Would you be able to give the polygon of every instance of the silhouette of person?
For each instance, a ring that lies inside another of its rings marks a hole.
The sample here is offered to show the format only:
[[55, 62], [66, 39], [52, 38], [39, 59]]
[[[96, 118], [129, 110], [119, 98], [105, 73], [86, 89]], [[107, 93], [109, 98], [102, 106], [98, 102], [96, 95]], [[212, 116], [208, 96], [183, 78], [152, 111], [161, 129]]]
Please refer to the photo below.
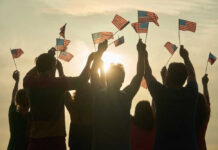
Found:
[[13, 90], [12, 94], [12, 98], [9, 110], [9, 118], [10, 134], [10, 138], [8, 146], [8, 150], [26, 150], [28, 145], [28, 139], [27, 134], [28, 130], [29, 110], [29, 103], [28, 98], [24, 90], [25, 89], [22, 89], [18, 90], [19, 79], [20, 77], [19, 73], [16, 69], [13, 74], [13, 78], [15, 81], [14, 89]]
[[199, 150], [206, 150], [207, 148], [205, 138], [207, 128], [210, 116], [210, 102], [208, 88], [208, 80], [209, 82], [208, 76], [206, 73], [202, 78], [203, 90], [203, 94], [199, 93], [198, 98], [197, 108], [196, 119], [196, 127], [197, 135]]
[[91, 150], [92, 146], [91, 147], [92, 141], [92, 105], [93, 99], [91, 87], [90, 83], [88, 82], [90, 78], [90, 66], [94, 58], [95, 52], [91, 53], [83, 70], [80, 76], [84, 76], [83, 81], [81, 81], [81, 85], [80, 87], [75, 89], [75, 94], [74, 92], [73, 100], [69, 92], [67, 93], [66, 94], [65, 105], [68, 110], [70, 114], [71, 121], [70, 125], [69, 138], [69, 146], [71, 150]]
[[[166, 81], [164, 81], [165, 86], [160, 83], [153, 77], [151, 68], [148, 61], [148, 56], [146, 52], [145, 67], [145, 76], [148, 86], [149, 91], [152, 97], [155, 102], [156, 112], [156, 128], [157, 126], [155, 141], [154, 150], [197, 150], [198, 148], [197, 144], [197, 140], [195, 132], [195, 119], [196, 107], [198, 95], [198, 87], [196, 81], [195, 72], [189, 57], [188, 51], [182, 46], [180, 48], [180, 55], [183, 59], [185, 63], [171, 63], [169, 66], [166, 77]], [[187, 84], [184, 88], [183, 85], [188, 77]]]
[[[24, 78], [23, 82], [25, 91], [26, 91], [30, 101], [30, 105], [31, 111], [30, 110], [31, 118], [31, 124], [29, 137], [30, 137], [28, 148], [30, 150], [45, 150], [49, 149], [58, 150], [66, 150], [65, 138], [66, 134], [65, 127], [64, 102], [63, 96], [65, 92], [69, 90], [73, 90], [80, 85], [80, 81], [81, 77], [66, 77], [64, 76], [62, 64], [54, 58], [53, 54], [49, 53], [42, 53], [36, 60], [36, 66], [28, 72]], [[60, 77], [55, 77], [56, 67]], [[37, 73], [38, 71], [38, 76], [32, 76]]]
[[148, 101], [140, 101], [136, 106], [135, 111], [135, 115], [132, 117], [131, 122], [131, 131], [130, 138], [131, 146], [131, 150], [153, 150], [155, 139], [155, 134], [156, 130], [155, 123], [155, 118], [153, 109]]
[[93, 114], [93, 150], [119, 150], [123, 149], [127, 150], [130, 149], [130, 113], [131, 103], [133, 98], [136, 94], [140, 86], [140, 85], [144, 71], [144, 59], [145, 47], [140, 39], [137, 45], [138, 55], [137, 72], [129, 85], [122, 90], [120, 89], [124, 80], [125, 74], [123, 66], [120, 64], [113, 64], [109, 67], [109, 71], [105, 74], [106, 86], [105, 86], [103, 81], [104, 77], [101, 79], [98, 75], [98, 70], [101, 65], [101, 57], [107, 48], [107, 40], [99, 44], [97, 53], [91, 71], [92, 87], [94, 91]]

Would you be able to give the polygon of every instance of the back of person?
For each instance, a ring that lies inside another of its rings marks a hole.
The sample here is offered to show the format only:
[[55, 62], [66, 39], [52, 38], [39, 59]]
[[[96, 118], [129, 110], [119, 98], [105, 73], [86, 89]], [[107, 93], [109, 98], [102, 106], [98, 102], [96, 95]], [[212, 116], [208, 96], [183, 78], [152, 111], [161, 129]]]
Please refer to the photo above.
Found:
[[196, 149], [197, 145], [197, 142], [195, 134], [195, 108], [197, 100], [196, 101], [196, 96], [189, 91], [191, 91], [197, 88], [197, 84], [193, 82], [189, 82], [191, 83], [188, 83], [187, 87], [179, 89], [179, 90], [163, 87], [163, 89], [159, 95], [155, 102], [156, 109], [157, 131], [155, 145], [155, 150], [164, 149], [170, 150], [171, 149], [192, 150]]
[[8, 150], [26, 150], [28, 145], [27, 131], [28, 125], [28, 114], [24, 115], [16, 111], [16, 107], [15, 104], [11, 104], [10, 108], [9, 109], [9, 118], [10, 132], [11, 134], [8, 147]]
[[135, 114], [131, 119], [131, 126], [130, 139], [131, 149], [134, 150], [153, 150], [155, 139], [156, 128], [155, 123], [155, 118], [153, 108], [151, 107], [149, 102], [142, 100], [144, 101], [140, 101], [136, 106], [135, 110]]
[[65, 130], [64, 109], [64, 100], [62, 100], [62, 97], [65, 91], [61, 88], [55, 87], [54, 84], [57, 84], [57, 78], [50, 77], [46, 76], [41, 76], [34, 80], [34, 81], [29, 88], [28, 86], [27, 92], [29, 96], [31, 108], [31, 120], [32, 120], [31, 124], [30, 137], [33, 138], [41, 138], [55, 136], [64, 136], [66, 135]]
[[130, 123], [130, 106], [131, 106], [130, 102], [127, 97], [126, 93], [121, 91], [121, 92], [118, 91], [114, 93], [113, 92], [111, 93], [106, 90], [100, 92], [97, 96], [95, 101], [94, 102], [94, 140], [93, 138], [94, 143], [93, 147], [97, 150], [107, 149], [114, 150], [118, 150], [123, 149], [127, 150], [129, 149], [129, 145]]

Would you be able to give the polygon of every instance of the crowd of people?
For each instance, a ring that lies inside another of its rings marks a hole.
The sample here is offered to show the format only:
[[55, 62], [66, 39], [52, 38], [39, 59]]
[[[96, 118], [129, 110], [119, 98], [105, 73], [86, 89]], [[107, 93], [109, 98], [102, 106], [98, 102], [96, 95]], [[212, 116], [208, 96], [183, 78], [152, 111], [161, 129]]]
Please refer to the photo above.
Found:
[[[165, 66], [161, 71], [162, 83], [158, 82], [153, 75], [148, 58], [148, 53], [145, 45], [140, 38], [136, 47], [138, 54], [138, 60], [136, 68], [136, 73], [128, 86], [121, 90], [122, 84], [125, 77], [125, 72], [122, 64], [111, 64], [108, 72], [104, 72], [103, 65], [104, 63], [101, 58], [108, 46], [107, 39], [98, 45], [98, 50], [90, 54], [83, 70], [79, 76], [75, 77], [66, 77], [61, 62], [55, 58], [55, 49], [53, 48], [37, 57], [35, 61], [35, 65], [25, 76], [23, 80], [23, 89], [18, 90], [19, 76], [19, 72], [15, 71], [12, 76], [15, 81], [9, 113], [10, 138], [8, 148], [8, 150], [66, 150], [66, 142], [65, 113], [64, 108], [66, 107], [70, 115], [71, 120], [69, 134], [69, 141], [68, 145], [70, 150], [206, 150], [205, 136], [210, 116], [210, 103], [208, 89], [207, 85], [209, 80], [207, 74], [203, 76], [202, 80], [203, 88], [203, 94], [198, 92], [198, 86], [194, 69], [189, 57], [188, 51], [182, 46], [180, 46], [180, 55], [185, 63], [180, 63], [174, 62], [169, 65], [168, 70]], [[139, 89], [143, 77], [146, 79], [148, 89], [152, 97], [151, 105], [148, 100], [140, 100], [136, 107], [134, 116], [131, 116], [130, 111], [132, 101]], [[75, 90], [75, 93], [71, 97], [70, 90]], [[55, 78], [56, 70], [60, 76]]]

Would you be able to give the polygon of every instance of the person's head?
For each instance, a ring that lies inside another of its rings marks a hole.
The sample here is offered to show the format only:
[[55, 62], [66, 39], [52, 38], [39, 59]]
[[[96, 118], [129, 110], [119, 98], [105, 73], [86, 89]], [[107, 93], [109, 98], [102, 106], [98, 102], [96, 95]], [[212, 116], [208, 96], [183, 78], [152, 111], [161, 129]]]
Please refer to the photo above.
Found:
[[37, 58], [36, 63], [36, 67], [39, 73], [42, 74], [46, 74], [44, 73], [50, 74], [54, 76], [55, 75], [56, 63], [56, 59], [54, 58], [55, 57], [47, 53], [44, 53], [42, 54], [38, 57]]
[[173, 88], [181, 88], [184, 84], [187, 78], [187, 71], [185, 65], [182, 63], [176, 63], [174, 62], [169, 65], [168, 71], [166, 77], [166, 86]]
[[197, 106], [196, 121], [196, 126], [199, 127], [204, 127], [208, 121], [210, 116], [210, 110], [206, 103], [205, 98], [203, 95], [204, 94], [199, 93], [198, 96]]
[[114, 88], [116, 89], [120, 89], [122, 85], [123, 81], [124, 83], [125, 73], [124, 68], [122, 64], [111, 64], [106, 74], [106, 79], [108, 87]]
[[134, 118], [133, 120], [135, 125], [146, 130], [150, 130], [153, 129], [154, 125], [154, 114], [151, 106], [149, 102], [147, 101], [141, 101], [136, 105]]
[[18, 90], [15, 96], [15, 104], [18, 112], [21, 112], [28, 111], [29, 107], [30, 107], [29, 105], [29, 101], [26, 93], [24, 89], [19, 89], [21, 90]]

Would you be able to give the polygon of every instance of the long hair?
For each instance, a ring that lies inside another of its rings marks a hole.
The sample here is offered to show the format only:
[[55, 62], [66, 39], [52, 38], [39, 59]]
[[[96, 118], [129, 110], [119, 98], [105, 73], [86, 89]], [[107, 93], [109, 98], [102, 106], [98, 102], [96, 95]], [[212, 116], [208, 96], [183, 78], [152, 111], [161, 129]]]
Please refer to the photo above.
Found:
[[204, 94], [199, 93], [198, 96], [197, 108], [196, 119], [196, 127], [198, 128], [200, 127], [204, 127], [207, 123], [209, 121], [210, 115], [210, 108], [208, 104], [207, 105], [206, 100], [204, 96], [202, 95]]
[[133, 121], [135, 125], [143, 129], [148, 130], [152, 130], [154, 126], [155, 118], [154, 120], [154, 115], [151, 105], [150, 107], [150, 103], [147, 101], [140, 101], [137, 105], [135, 111], [135, 116], [133, 117]]
[[28, 98], [24, 89], [19, 89], [21, 90], [18, 90], [15, 96], [15, 104], [17, 112], [21, 112], [23, 108], [29, 107], [29, 102]]

